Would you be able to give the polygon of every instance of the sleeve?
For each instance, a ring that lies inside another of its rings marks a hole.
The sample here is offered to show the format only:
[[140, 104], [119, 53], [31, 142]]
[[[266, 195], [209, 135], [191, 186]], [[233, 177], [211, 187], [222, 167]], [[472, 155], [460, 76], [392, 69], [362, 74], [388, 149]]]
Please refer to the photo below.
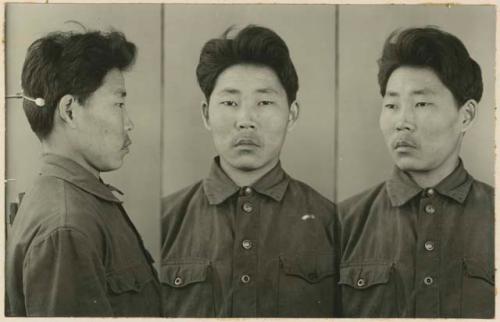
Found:
[[79, 231], [69, 228], [61, 228], [51, 233], [47, 238], [31, 246], [25, 259], [23, 267], [23, 274], [26, 311], [28, 316], [113, 316], [113, 311], [106, 295], [106, 285], [105, 270], [94, 242], [90, 238]]

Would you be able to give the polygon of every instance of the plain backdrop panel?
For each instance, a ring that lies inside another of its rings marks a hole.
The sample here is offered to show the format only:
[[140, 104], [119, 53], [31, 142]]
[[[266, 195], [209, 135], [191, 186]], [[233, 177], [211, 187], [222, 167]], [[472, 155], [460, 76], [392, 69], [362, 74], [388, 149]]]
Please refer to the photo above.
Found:
[[[161, 85], [160, 81], [161, 43], [161, 5], [109, 4], [6, 4], [6, 95], [13, 94], [21, 91], [20, 80], [22, 67], [28, 46], [35, 40], [52, 31], [67, 30], [82, 31], [81, 27], [65, 21], [76, 20], [89, 29], [97, 29], [107, 31], [113, 28], [124, 33], [129, 40], [136, 44], [138, 51], [136, 63], [129, 72], [124, 73], [127, 92], [127, 108], [135, 127], [130, 135], [133, 142], [129, 153], [125, 158], [123, 167], [113, 172], [103, 174], [103, 180], [124, 191], [124, 206], [143, 238], [147, 248], [157, 260], [159, 253], [159, 230], [158, 226], [160, 202], [160, 109]], [[41, 150], [40, 143], [30, 128], [22, 108], [22, 100], [8, 100], [6, 107], [6, 178], [15, 179], [7, 183], [7, 203], [17, 202], [17, 193], [28, 191], [39, 171]]]
[[300, 116], [295, 128], [289, 133], [281, 155], [281, 160], [285, 170], [292, 176], [307, 183], [332, 201], [334, 197], [334, 140], [335, 136], [334, 121], [334, 57], [335, 5], [165, 5], [164, 26], [165, 51], [163, 125], [163, 169], [162, 194], [167, 195], [205, 177], [215, 153], [210, 133], [204, 128], [200, 112], [203, 95], [197, 83], [195, 72], [202, 46], [210, 39], [219, 37], [231, 25], [241, 28], [249, 24], [256, 24], [272, 29], [284, 39], [288, 46], [299, 77], [300, 86], [297, 97], [301, 107]]
[[379, 129], [378, 120], [382, 105], [377, 78], [377, 61], [381, 54], [384, 42], [390, 33], [397, 28], [417, 27], [433, 25], [453, 34], [463, 42], [470, 54], [480, 64], [483, 74], [484, 92], [478, 107], [478, 114], [474, 125], [466, 134], [463, 142], [461, 155], [467, 170], [477, 179], [492, 185], [494, 181], [494, 106], [495, 18], [495, 10], [494, 6], [438, 5], [340, 5], [339, 10], [339, 117], [338, 152], [338, 200], [342, 200], [377, 184], [390, 176], [393, 165]]

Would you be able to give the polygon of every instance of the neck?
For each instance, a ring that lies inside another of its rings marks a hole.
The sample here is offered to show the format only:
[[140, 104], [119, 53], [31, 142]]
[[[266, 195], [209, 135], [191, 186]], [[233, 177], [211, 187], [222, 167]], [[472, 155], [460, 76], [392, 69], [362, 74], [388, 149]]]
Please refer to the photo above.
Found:
[[92, 167], [89, 163], [85, 161], [83, 157], [72, 148], [71, 144], [66, 140], [64, 136], [60, 136], [52, 135], [55, 133], [51, 133], [48, 138], [41, 141], [42, 149], [42, 154], [52, 154], [67, 158], [77, 163], [88, 171], [97, 178], [99, 178], [99, 171]]
[[420, 172], [416, 171], [408, 171], [413, 180], [422, 188], [427, 188], [436, 186], [439, 183], [453, 172], [459, 163], [459, 159], [457, 155], [457, 157], [448, 161], [444, 163], [439, 167], [433, 170], [429, 171], [424, 171]]
[[262, 177], [272, 169], [278, 163], [278, 159], [272, 161], [260, 168], [253, 170], [247, 171], [236, 168], [227, 163], [224, 159], [220, 158], [220, 163], [221, 167], [224, 171], [234, 183], [240, 187], [246, 186], [250, 186]]

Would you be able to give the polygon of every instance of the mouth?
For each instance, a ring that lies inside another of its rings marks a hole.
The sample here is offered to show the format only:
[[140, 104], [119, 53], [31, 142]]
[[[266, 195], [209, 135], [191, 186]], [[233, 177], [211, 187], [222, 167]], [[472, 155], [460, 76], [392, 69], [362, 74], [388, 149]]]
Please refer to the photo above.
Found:
[[397, 151], [406, 151], [411, 149], [415, 149], [417, 146], [412, 140], [404, 139], [397, 139], [392, 145], [393, 149], [394, 149]]
[[129, 151], [127, 150], [129, 150], [129, 146], [133, 143], [132, 142], [128, 137], [123, 144], [122, 149], [123, 150]]
[[236, 147], [260, 147], [260, 142], [257, 138], [253, 137], [239, 137], [233, 140], [233, 146]]

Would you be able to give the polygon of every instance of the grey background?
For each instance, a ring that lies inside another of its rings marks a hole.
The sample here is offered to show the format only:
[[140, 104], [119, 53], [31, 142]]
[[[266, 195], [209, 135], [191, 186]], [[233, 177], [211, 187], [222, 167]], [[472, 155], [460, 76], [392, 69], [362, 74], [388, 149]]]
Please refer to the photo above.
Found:
[[334, 54], [334, 24], [335, 6], [331, 5], [165, 5], [165, 73], [165, 100], [163, 120], [163, 148], [162, 195], [166, 195], [195, 182], [206, 176], [215, 153], [210, 133], [204, 128], [201, 116], [201, 102], [204, 98], [196, 80], [195, 69], [197, 65], [201, 48], [210, 39], [219, 37], [231, 25], [241, 28], [251, 23], [270, 28], [280, 35], [286, 42], [299, 77], [299, 89], [297, 97], [301, 107], [299, 118], [295, 127], [287, 136], [281, 158], [284, 169], [292, 176], [307, 183], [331, 200], [334, 198], [334, 169], [335, 165], [334, 150], [335, 129], [334, 125], [334, 77], [335, 73]]
[[[77, 20], [89, 29], [108, 30], [112, 27], [124, 33], [128, 39], [138, 46], [138, 56], [135, 64], [130, 71], [124, 74], [127, 91], [127, 108], [135, 127], [130, 135], [133, 142], [121, 168], [115, 171], [102, 174], [103, 180], [123, 191], [124, 206], [143, 238], [147, 248], [158, 263], [159, 254], [160, 168], [160, 137], [161, 89], [160, 74], [161, 48], [161, 5], [103, 5], [59, 4], [55, 5], [37, 4], [6, 4], [6, 93], [10, 95], [21, 91], [20, 82], [22, 67], [28, 46], [35, 40], [52, 31], [63, 30], [82, 31], [77, 25], [63, 23], [69, 20]], [[6, 203], [16, 202], [18, 193], [28, 191], [39, 171], [41, 150], [40, 143], [30, 128], [22, 107], [22, 101], [18, 99], [8, 99], [6, 103], [6, 178], [15, 179], [6, 183]]]
[[461, 155], [467, 170], [477, 179], [494, 185], [494, 135], [495, 79], [494, 75], [495, 57], [495, 6], [448, 5], [342, 5], [339, 9], [339, 80], [338, 167], [337, 185], [338, 189], [338, 201], [368, 188], [387, 178], [392, 172], [393, 165], [383, 140], [378, 124], [378, 119], [382, 104], [377, 81], [377, 60], [380, 56], [385, 39], [395, 28], [401, 28], [434, 25], [457, 36], [464, 44], [472, 57], [476, 60], [482, 69], [484, 89], [483, 96], [478, 106], [478, 114], [474, 125], [466, 134], [463, 142]]
[[[130, 111], [135, 127], [131, 135], [133, 144], [122, 169], [103, 175], [104, 180], [125, 191], [124, 205], [156, 260], [159, 256], [159, 227], [160, 197], [184, 187], [206, 176], [212, 158], [215, 154], [209, 132], [204, 129], [200, 114], [200, 102], [204, 98], [196, 82], [195, 71], [200, 49], [207, 40], [218, 36], [230, 25], [244, 26], [250, 23], [259, 24], [273, 29], [287, 42], [300, 79], [298, 98], [301, 105], [300, 117], [293, 131], [288, 135], [281, 158], [285, 169], [294, 177], [307, 183], [333, 201], [338, 201], [374, 185], [388, 177], [393, 166], [378, 128], [378, 118], [381, 102], [376, 76], [378, 59], [385, 39], [394, 28], [435, 24], [459, 37], [483, 69], [484, 95], [480, 103], [476, 123], [465, 137], [462, 153], [466, 168], [478, 179], [490, 184], [494, 183], [494, 106], [495, 6], [435, 5], [220, 5], [72, 4], [42, 5], [10, 3], [6, 5], [6, 95], [20, 91], [20, 74], [27, 47], [35, 40], [50, 31], [75, 29], [75, 25], [65, 25], [64, 21], [76, 19], [91, 29], [107, 29], [111, 26], [125, 33], [139, 48], [138, 61], [131, 71], [125, 74]], [[6, 183], [6, 203], [15, 202], [18, 194], [29, 189], [39, 169], [40, 144], [28, 125], [19, 100], [7, 100], [6, 105], [6, 177], [13, 180]]]

